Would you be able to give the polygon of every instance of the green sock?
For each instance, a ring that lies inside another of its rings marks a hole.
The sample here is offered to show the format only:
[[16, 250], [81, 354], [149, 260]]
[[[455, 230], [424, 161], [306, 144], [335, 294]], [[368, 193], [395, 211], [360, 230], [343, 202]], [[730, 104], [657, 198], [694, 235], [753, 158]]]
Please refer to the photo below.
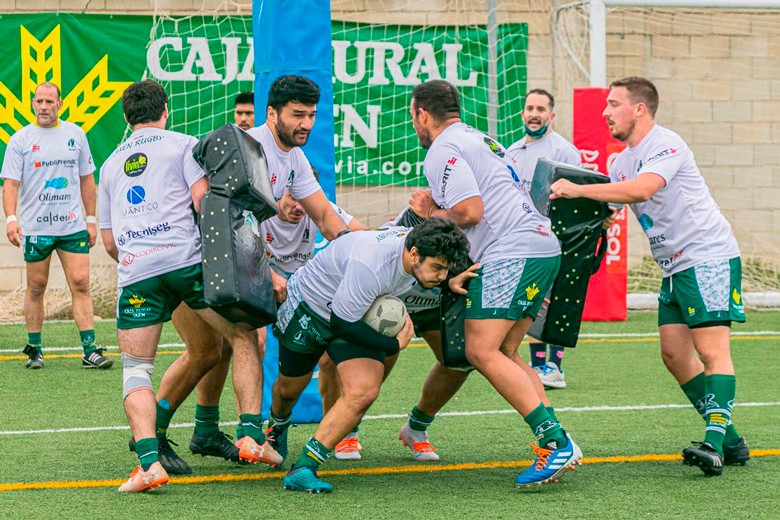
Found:
[[[705, 382], [706, 378], [704, 372], [702, 372], [681, 386], [681, 388], [691, 403], [696, 409], [702, 418], [706, 420], [705, 397]], [[729, 421], [726, 431], [724, 442], [725, 445], [730, 446], [738, 443], [741, 437], [733, 424]]]
[[429, 416], [421, 412], [415, 404], [409, 416], [408, 420], [410, 428], [416, 431], [426, 431], [433, 421], [435, 419], [435, 415]]
[[135, 450], [138, 456], [140, 464], [143, 470], [147, 471], [151, 465], [159, 460], [158, 455], [159, 444], [157, 438], [144, 438], [136, 441], [135, 446]]
[[84, 350], [84, 356], [88, 355], [97, 350], [97, 348], [95, 345], [96, 338], [94, 329], [88, 329], [90, 330], [79, 331], [80, 336], [83, 350]]
[[731, 422], [731, 416], [736, 388], [736, 379], [734, 375], [713, 374], [705, 378], [705, 400], [706, 412], [705, 417], [706, 425], [704, 442], [709, 443], [722, 453], [727, 427]]
[[245, 436], [246, 436], [245, 430], [240, 420], [239, 420], [236, 426], [236, 439], [240, 439], [239, 440]]
[[243, 436], [249, 436], [259, 444], [263, 444], [265, 441], [265, 436], [262, 427], [262, 417], [258, 414], [240, 414], [239, 419], [240, 425], [243, 426]]
[[545, 407], [546, 410], [554, 422], [559, 422], [554, 410], [555, 409], [551, 406], [549, 406]]
[[277, 417], [272, 410], [269, 414], [269, 426], [277, 437], [282, 433], [290, 426], [291, 422], [291, 414], [285, 417]]
[[195, 413], [195, 424], [194, 433], [199, 436], [203, 437], [211, 435], [219, 431], [219, 405], [213, 406], [204, 406], [196, 404]]
[[163, 436], [167, 434], [167, 430], [170, 424], [172, 417], [176, 410], [172, 410], [169, 401], [164, 398], [157, 402], [156, 413], [156, 432], [158, 436]]
[[28, 344], [32, 346], [40, 348], [42, 345], [42, 334], [39, 330], [39, 332], [28, 332]]
[[539, 447], [546, 445], [549, 441], [556, 441], [559, 448], [565, 447], [568, 443], [563, 430], [559, 422], [551, 417], [543, 403], [539, 403], [541, 404], [524, 418], [525, 422], [530, 426], [532, 431], [537, 438]]
[[316, 469], [327, 460], [331, 453], [331, 450], [318, 441], [312, 436], [304, 447], [300, 456], [296, 462], [295, 467], [307, 466]]

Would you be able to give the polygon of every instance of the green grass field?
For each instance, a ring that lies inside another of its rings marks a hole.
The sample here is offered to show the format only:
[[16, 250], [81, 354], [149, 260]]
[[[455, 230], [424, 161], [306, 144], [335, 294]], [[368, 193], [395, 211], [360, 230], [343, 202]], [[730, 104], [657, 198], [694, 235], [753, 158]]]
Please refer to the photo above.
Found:
[[[115, 491], [120, 479], [125, 479], [137, 461], [127, 448], [129, 434], [121, 404], [121, 370], [118, 365], [109, 371], [82, 371], [78, 351], [47, 351], [45, 370], [27, 371], [18, 350], [25, 342], [23, 325], [0, 326], [0, 481], [0, 518], [315, 518], [362, 519], [515, 518], [519, 517], [616, 519], [653, 518], [776, 518], [780, 495], [780, 438], [779, 433], [780, 381], [776, 375], [780, 360], [780, 312], [753, 313], [734, 332], [763, 332], [733, 337], [732, 350], [738, 376], [738, 392], [734, 420], [755, 454], [746, 467], [727, 467], [722, 478], [705, 478], [698, 469], [682, 466], [678, 456], [684, 446], [703, 437], [703, 424], [660, 361], [657, 337], [586, 337], [564, 360], [569, 388], [548, 392], [559, 417], [585, 452], [585, 464], [559, 482], [529, 491], [515, 489], [514, 476], [529, 462], [531, 435], [524, 423], [478, 374], [474, 374], [429, 430], [443, 460], [434, 466], [414, 462], [395, 436], [414, 403], [434, 356], [425, 347], [407, 348], [361, 427], [362, 462], [329, 461], [322, 470], [336, 490], [328, 496], [313, 496], [283, 491], [280, 472], [259, 466], [236, 466], [217, 459], [196, 458], [187, 451], [191, 427], [174, 427], [169, 432], [200, 480], [172, 481], [172, 485], [149, 494], [126, 496]], [[628, 323], [585, 323], [584, 334], [654, 334], [654, 313], [631, 313]], [[69, 348], [79, 343], [73, 323], [55, 323], [44, 327], [44, 345]], [[314, 428], [306, 424], [290, 431], [291, 458], [295, 456]], [[181, 348], [162, 349], [156, 364], [156, 382]], [[97, 327], [99, 343], [116, 345], [114, 324], [101, 322]], [[233, 392], [226, 390], [222, 400], [223, 422], [235, 419]], [[173, 423], [191, 423], [195, 404], [192, 399], [178, 410]], [[45, 489], [8, 490], [18, 483], [41, 483]], [[178, 336], [166, 325], [162, 343], [179, 343]], [[41, 430], [73, 429], [66, 432], [41, 432]]]

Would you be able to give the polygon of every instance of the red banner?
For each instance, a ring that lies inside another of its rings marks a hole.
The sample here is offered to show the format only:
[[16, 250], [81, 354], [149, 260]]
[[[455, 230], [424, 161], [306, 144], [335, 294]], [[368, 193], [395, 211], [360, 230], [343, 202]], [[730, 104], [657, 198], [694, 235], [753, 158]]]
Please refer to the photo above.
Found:
[[[613, 225], [607, 232], [607, 251], [599, 271], [591, 277], [583, 315], [584, 321], [624, 321], [627, 316], [627, 207], [624, 207]], [[606, 174], [614, 158], [626, 145], [612, 137], [602, 115], [609, 89], [605, 88], [575, 88], [574, 95], [573, 144], [580, 150], [582, 166]]]

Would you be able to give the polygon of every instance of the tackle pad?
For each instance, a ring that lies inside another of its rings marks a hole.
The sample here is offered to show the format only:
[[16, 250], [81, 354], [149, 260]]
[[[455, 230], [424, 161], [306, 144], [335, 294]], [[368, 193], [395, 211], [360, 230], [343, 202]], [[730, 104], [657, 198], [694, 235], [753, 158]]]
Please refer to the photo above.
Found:
[[562, 252], [560, 269], [549, 296], [550, 303], [539, 318], [535, 319], [528, 334], [547, 343], [575, 348], [578, 338], [590, 276], [597, 271], [606, 252], [606, 233], [602, 228], [603, 221], [611, 212], [606, 203], [584, 198], [550, 200], [551, 184], [560, 179], [565, 179], [577, 184], [593, 184], [610, 182], [608, 177], [590, 170], [542, 158], [537, 162], [531, 187], [531, 197], [538, 211], [550, 219], [552, 229], [560, 241]]
[[278, 213], [270, 182], [266, 159], [262, 146], [247, 133], [232, 124], [223, 126], [204, 137], [193, 151], [194, 157], [207, 174], [210, 188], [201, 201], [200, 226], [202, 238], [204, 299], [207, 305], [231, 322], [245, 324], [253, 328], [258, 328], [275, 322], [277, 309], [268, 261], [265, 255], [262, 242], [245, 223], [244, 212], [249, 210], [260, 223]]

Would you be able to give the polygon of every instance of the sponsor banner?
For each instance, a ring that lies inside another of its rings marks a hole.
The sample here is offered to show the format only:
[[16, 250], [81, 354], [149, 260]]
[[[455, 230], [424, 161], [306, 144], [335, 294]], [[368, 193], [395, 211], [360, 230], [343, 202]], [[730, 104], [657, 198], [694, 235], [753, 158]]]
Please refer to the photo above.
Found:
[[[628, 207], [624, 206], [612, 227], [607, 232], [607, 251], [599, 271], [591, 277], [583, 315], [584, 321], [624, 321], [627, 316], [627, 215]], [[610, 164], [625, 145], [611, 136], [608, 127], [601, 114], [605, 106], [609, 88], [575, 88], [574, 94], [573, 144], [580, 150], [583, 166], [604, 174], [608, 173]]]
[[[60, 85], [64, 103], [59, 116], [82, 127], [86, 131], [97, 169], [128, 133], [121, 109], [121, 94], [129, 84], [146, 76], [161, 82], [169, 93], [170, 129], [199, 137], [233, 120], [233, 104], [236, 93], [253, 90], [260, 55], [256, 56], [250, 17], [190, 17], [185, 20], [163, 19], [154, 27], [152, 16], [95, 15], [42, 13], [21, 15], [5, 14], [0, 18], [0, 28], [6, 37], [0, 74], [0, 159], [12, 134], [35, 119], [30, 105], [36, 84], [48, 79]], [[467, 123], [487, 132], [488, 96], [488, 45], [486, 27], [388, 25], [381, 28], [359, 23], [332, 21], [331, 72], [316, 78], [324, 95], [319, 120], [332, 119], [332, 136], [335, 153], [316, 160], [327, 188], [335, 183], [415, 185], [426, 184], [421, 170], [424, 152], [417, 142], [408, 112], [411, 91], [416, 84], [436, 77], [454, 82], [463, 96], [462, 112]], [[526, 89], [528, 24], [507, 24], [498, 26], [497, 51], [498, 89], [498, 140], [506, 146], [523, 136], [520, 114]], [[125, 165], [127, 176], [139, 175], [145, 167], [141, 157]], [[263, 118], [265, 100], [259, 96], [258, 121]]]

